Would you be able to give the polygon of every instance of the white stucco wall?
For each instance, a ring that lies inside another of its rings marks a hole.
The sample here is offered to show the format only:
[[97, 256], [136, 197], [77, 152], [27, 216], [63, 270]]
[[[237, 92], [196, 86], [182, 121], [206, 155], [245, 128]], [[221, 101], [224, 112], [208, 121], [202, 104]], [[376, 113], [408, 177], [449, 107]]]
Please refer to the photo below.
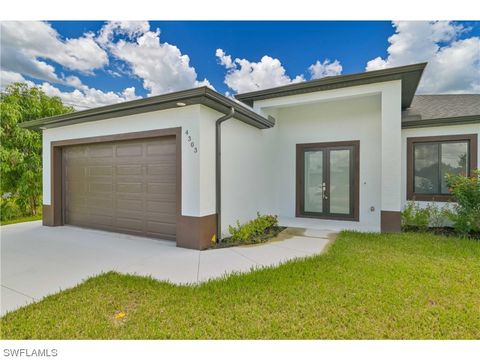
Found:
[[[211, 136], [205, 136], [212, 131], [211, 123], [222, 114], [200, 105], [194, 105], [185, 107], [133, 115], [49, 129], [43, 130], [43, 203], [47, 205], [51, 203], [50, 166], [50, 142], [54, 141], [99, 136], [110, 135], [159, 129], [182, 127], [182, 215], [191, 216], [203, 216], [215, 213], [215, 199], [211, 197], [215, 190], [214, 175], [214, 164], [212, 169], [212, 160], [214, 162], [214, 146], [211, 141]], [[194, 152], [188, 140], [189, 135], [197, 148], [197, 153]]]
[[[479, 139], [477, 152], [478, 156], [478, 163], [477, 168], [480, 168], [480, 124], [473, 124], [469, 125], [463, 125], [443, 126], [419, 128], [405, 129], [402, 130], [402, 159], [401, 163], [402, 175], [401, 177], [402, 181], [402, 209], [405, 205], [407, 200], [406, 184], [407, 180], [406, 174], [407, 170], [407, 138], [414, 137], [439, 136], [450, 135], [477, 134]], [[423, 207], [429, 202], [419, 202]]]
[[234, 224], [238, 220], [242, 223], [252, 219], [256, 216], [257, 211], [264, 212], [267, 205], [266, 196], [272, 184], [268, 184], [266, 180], [270, 172], [267, 151], [269, 146], [266, 134], [269, 130], [260, 130], [235, 119], [230, 119], [222, 124], [222, 145], [221, 149], [222, 185], [222, 211], [221, 215], [222, 233], [227, 234], [228, 226]]
[[[347, 228], [372, 231], [380, 231], [380, 214], [381, 210], [392, 211], [400, 211], [401, 207], [401, 92], [401, 80], [385, 82], [256, 101], [253, 107], [260, 113], [273, 115], [277, 118], [276, 130], [265, 132], [273, 137], [270, 142], [275, 151], [271, 158], [274, 165], [270, 172], [273, 177], [269, 181], [272, 185], [268, 191], [274, 193], [269, 195], [268, 208], [279, 215], [283, 224], [291, 226], [332, 228], [336, 229]], [[295, 145], [299, 143], [341, 141], [360, 140], [360, 187], [359, 222], [341, 221], [299, 218], [295, 218]]]
[[216, 202], [215, 198], [216, 194], [216, 187], [215, 182], [216, 178], [215, 173], [215, 123], [217, 119], [224, 115], [210, 108], [202, 106], [200, 109], [200, 117], [201, 121], [199, 122], [200, 140], [201, 144], [199, 177], [200, 185], [200, 204], [199, 217], [216, 213]]
[[400, 165], [401, 161], [401, 85], [400, 81], [383, 84], [381, 98], [381, 152], [382, 156], [381, 165], [381, 209], [384, 211], [391, 211], [398, 212], [401, 208], [401, 169]]
[[[229, 226], [237, 221], [244, 222], [256, 217], [256, 211], [278, 215], [282, 224], [292, 226], [343, 228], [351, 228], [375, 231], [380, 231], [381, 190], [381, 97], [379, 92], [358, 97], [343, 98], [330, 101], [314, 102], [296, 106], [280, 107], [263, 111], [275, 116], [277, 121], [274, 129], [258, 130], [236, 120], [229, 120], [222, 125], [222, 229], [225, 234]], [[339, 221], [299, 218], [295, 218], [296, 170], [296, 144], [301, 143], [360, 140], [360, 222]], [[369, 210], [373, 205], [374, 211]]]
[[[294, 224], [296, 195], [295, 189], [296, 170], [296, 144], [323, 142], [360, 140], [360, 187], [359, 222], [316, 220], [318, 219], [297, 219], [297, 224], [322, 225], [336, 223], [340, 226], [361, 228], [371, 230], [379, 230], [380, 225], [381, 195], [379, 190], [381, 186], [381, 100], [379, 95], [366, 96], [366, 97], [332, 101], [282, 109], [278, 113], [278, 134], [275, 142], [276, 150], [276, 155], [273, 161], [277, 170], [272, 178], [277, 206], [277, 212], [282, 219], [289, 224]], [[376, 209], [370, 212], [372, 206]]]

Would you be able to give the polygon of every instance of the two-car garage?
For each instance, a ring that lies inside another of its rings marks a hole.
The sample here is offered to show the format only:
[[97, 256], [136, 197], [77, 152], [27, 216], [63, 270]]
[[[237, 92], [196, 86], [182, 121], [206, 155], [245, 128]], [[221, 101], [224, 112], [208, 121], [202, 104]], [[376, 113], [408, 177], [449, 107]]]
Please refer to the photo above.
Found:
[[90, 144], [65, 147], [62, 152], [64, 207], [64, 222], [67, 224], [166, 239], [175, 240], [176, 226], [176, 144], [174, 135], [160, 138]]
[[177, 212], [176, 193], [177, 179], [176, 140], [174, 135], [154, 138], [66, 146], [62, 148], [63, 216], [65, 224], [126, 233], [157, 238], [175, 240], [176, 234]]

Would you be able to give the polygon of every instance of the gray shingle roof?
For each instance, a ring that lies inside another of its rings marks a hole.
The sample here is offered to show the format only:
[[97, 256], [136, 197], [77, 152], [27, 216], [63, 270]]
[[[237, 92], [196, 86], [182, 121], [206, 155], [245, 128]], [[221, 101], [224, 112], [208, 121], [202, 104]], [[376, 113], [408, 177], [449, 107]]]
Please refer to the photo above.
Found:
[[411, 107], [402, 112], [402, 121], [404, 125], [425, 123], [426, 124], [434, 124], [436, 120], [451, 119], [469, 119], [470, 122], [480, 122], [480, 94], [465, 94], [449, 95], [418, 95], [414, 96]]

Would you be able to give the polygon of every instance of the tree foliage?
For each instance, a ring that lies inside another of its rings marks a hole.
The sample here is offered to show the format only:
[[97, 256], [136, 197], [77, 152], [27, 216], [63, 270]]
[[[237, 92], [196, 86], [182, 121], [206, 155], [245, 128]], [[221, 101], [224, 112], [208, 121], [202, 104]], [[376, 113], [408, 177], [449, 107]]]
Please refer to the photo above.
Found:
[[42, 183], [42, 143], [40, 131], [23, 129], [19, 126], [22, 122], [72, 112], [74, 108], [64, 105], [58, 97], [49, 97], [40, 88], [28, 86], [24, 83], [12, 83], [0, 95], [0, 116], [1, 120], [0, 139], [0, 160], [1, 180], [0, 187], [2, 198], [2, 219], [17, 216], [35, 215], [41, 203]]

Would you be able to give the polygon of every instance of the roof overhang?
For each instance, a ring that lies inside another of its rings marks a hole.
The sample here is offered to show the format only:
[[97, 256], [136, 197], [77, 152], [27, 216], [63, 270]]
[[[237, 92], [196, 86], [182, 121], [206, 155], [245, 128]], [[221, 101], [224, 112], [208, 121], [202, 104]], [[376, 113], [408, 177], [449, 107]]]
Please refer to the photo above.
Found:
[[421, 119], [421, 116], [413, 117], [402, 117], [402, 128], [417, 128], [437, 126], [465, 125], [476, 124], [480, 124], [480, 115], [472, 115], [470, 116], [464, 116], [444, 118]]
[[416, 64], [379, 70], [347, 75], [334, 76], [293, 84], [262, 90], [235, 95], [237, 99], [252, 107], [255, 101], [287, 96], [309, 93], [319, 91], [323, 91], [382, 82], [397, 80], [401, 80], [402, 104], [402, 109], [408, 108], [411, 104], [423, 72], [427, 63]]
[[38, 119], [26, 122], [20, 124], [21, 127], [32, 129], [45, 129], [58, 127], [93, 121], [119, 117], [149, 112], [200, 104], [218, 111], [224, 114], [230, 113], [232, 106], [235, 111], [234, 118], [260, 129], [264, 129], [273, 127], [275, 123], [275, 119], [271, 117], [265, 118], [242, 104], [236, 101], [222, 95], [207, 87], [201, 87], [192, 89], [155, 96], [86, 110], [46, 118]]

